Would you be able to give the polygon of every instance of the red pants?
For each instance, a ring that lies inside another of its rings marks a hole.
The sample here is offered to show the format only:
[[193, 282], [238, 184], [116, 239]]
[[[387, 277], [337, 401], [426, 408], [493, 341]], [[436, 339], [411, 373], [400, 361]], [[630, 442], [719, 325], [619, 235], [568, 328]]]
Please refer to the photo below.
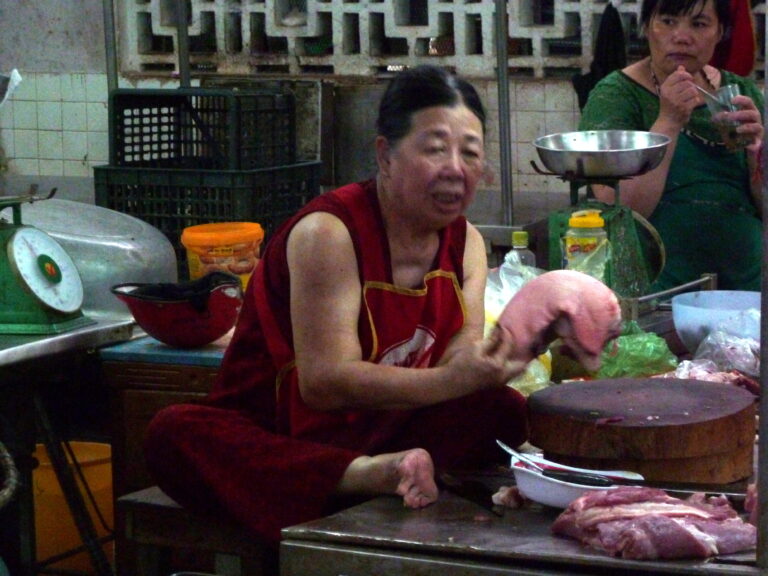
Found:
[[265, 429], [242, 412], [205, 405], [178, 405], [167, 408], [157, 414], [148, 428], [145, 446], [147, 463], [159, 486], [186, 508], [204, 513], [225, 514], [241, 524], [256, 538], [276, 548], [282, 528], [322, 517], [350, 503], [338, 500], [334, 495], [338, 483], [351, 461], [363, 454], [370, 455], [421, 447], [432, 455], [436, 469], [474, 469], [505, 461], [507, 456], [494, 444], [496, 437], [515, 447], [527, 438], [524, 397], [507, 387], [486, 391], [418, 410], [395, 412], [374, 430], [350, 430], [345, 438], [325, 439], [323, 444], [290, 438]]

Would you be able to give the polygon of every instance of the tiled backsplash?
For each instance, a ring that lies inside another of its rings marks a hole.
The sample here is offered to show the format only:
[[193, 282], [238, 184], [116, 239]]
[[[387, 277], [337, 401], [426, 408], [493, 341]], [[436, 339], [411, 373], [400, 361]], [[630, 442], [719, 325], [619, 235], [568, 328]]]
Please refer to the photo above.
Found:
[[[26, 74], [22, 71], [23, 81], [0, 111], [0, 169], [16, 175], [67, 176], [91, 177], [93, 166], [108, 163], [109, 153], [108, 130], [107, 77], [100, 74]], [[511, 130], [513, 169], [513, 185], [516, 192], [556, 192], [565, 190], [564, 184], [556, 179], [537, 174], [530, 163], [538, 158], [531, 143], [537, 136], [575, 129], [578, 118], [578, 105], [570, 81], [553, 79], [513, 79], [510, 83]], [[490, 165], [499, 173], [498, 103], [496, 82], [488, 80], [475, 80], [476, 85], [488, 109], [487, 153]], [[125, 87], [155, 88], [162, 87], [169, 88], [169, 82], [142, 81], [140, 86], [125, 84]], [[363, 111], [351, 112], [369, 115], [367, 106]], [[491, 188], [498, 188], [499, 177]]]
[[[106, 74], [63, 74], [29, 73], [20, 70], [22, 81], [0, 110], [0, 171], [14, 175], [92, 177], [94, 166], [108, 164], [109, 152], [108, 129], [109, 118], [108, 105], [108, 83]], [[158, 79], [129, 84], [121, 79], [121, 87], [146, 88], [172, 88], [179, 83]]]
[[107, 78], [105, 74], [22, 74], [22, 81], [0, 111], [0, 145], [2, 152], [0, 168], [14, 174], [54, 176], [92, 176], [92, 166], [106, 163], [108, 159], [108, 139]]

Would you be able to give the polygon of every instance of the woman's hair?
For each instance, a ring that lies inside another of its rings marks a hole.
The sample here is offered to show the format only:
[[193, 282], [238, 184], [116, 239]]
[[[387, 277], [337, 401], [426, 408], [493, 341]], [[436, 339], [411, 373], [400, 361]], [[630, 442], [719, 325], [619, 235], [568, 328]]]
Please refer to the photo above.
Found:
[[478, 93], [472, 85], [442, 68], [430, 65], [422, 65], [399, 72], [390, 82], [381, 100], [376, 124], [377, 134], [384, 137], [393, 145], [409, 133], [413, 114], [423, 109], [435, 106], [445, 106], [450, 107], [463, 104], [477, 116], [485, 130], [486, 114]]
[[[683, 14], [697, 14], [703, 10], [707, 0], [643, 0], [640, 16], [640, 24], [643, 29], [647, 29], [653, 16], [661, 14], [675, 16]], [[723, 29], [723, 39], [729, 34], [731, 21], [730, 8], [730, 0], [713, 0], [715, 9], [719, 22]]]

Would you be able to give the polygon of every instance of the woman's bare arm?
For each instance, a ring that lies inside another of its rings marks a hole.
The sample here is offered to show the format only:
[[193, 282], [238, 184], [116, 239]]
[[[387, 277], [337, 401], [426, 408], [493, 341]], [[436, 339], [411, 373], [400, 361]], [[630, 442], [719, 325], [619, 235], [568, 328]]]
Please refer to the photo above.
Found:
[[[326, 213], [316, 213], [306, 217], [293, 228], [288, 243], [288, 261], [291, 277], [291, 312], [300, 391], [307, 405], [320, 410], [347, 409], [403, 409], [427, 405], [462, 396], [485, 387], [502, 385], [522, 370], [523, 366], [507, 364], [506, 357], [510, 352], [504, 343], [491, 346], [483, 342], [472, 343], [473, 338], [458, 338], [450, 361], [435, 368], [418, 369], [381, 365], [363, 361], [357, 326], [360, 311], [361, 289], [352, 241], [347, 230], [338, 218]], [[477, 323], [477, 304], [472, 302], [472, 327]], [[473, 292], [478, 292], [480, 277], [469, 282]]]

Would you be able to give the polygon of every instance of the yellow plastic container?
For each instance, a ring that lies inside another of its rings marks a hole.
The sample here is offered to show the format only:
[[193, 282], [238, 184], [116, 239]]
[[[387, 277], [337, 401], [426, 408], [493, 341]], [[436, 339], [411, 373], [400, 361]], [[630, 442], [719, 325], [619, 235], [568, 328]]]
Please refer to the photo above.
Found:
[[[82, 546], [82, 542], [44, 445], [38, 444], [34, 454], [40, 465], [33, 471], [34, 499], [36, 538], [36, 557], [39, 562]], [[71, 442], [70, 444], [106, 526], [103, 526], [79, 479], [78, 484], [99, 537], [106, 536], [114, 526], [111, 450], [110, 444], [84, 442]], [[83, 551], [50, 565], [62, 571], [75, 571], [90, 574], [95, 573], [89, 555]], [[113, 557], [113, 542], [103, 544], [108, 559]]]
[[190, 280], [194, 280], [214, 271], [222, 271], [240, 276], [243, 287], [245, 287], [260, 258], [260, 250], [264, 237], [264, 232], [260, 224], [248, 222], [229, 222], [204, 224], [188, 227], [182, 231], [181, 241], [187, 251]]

